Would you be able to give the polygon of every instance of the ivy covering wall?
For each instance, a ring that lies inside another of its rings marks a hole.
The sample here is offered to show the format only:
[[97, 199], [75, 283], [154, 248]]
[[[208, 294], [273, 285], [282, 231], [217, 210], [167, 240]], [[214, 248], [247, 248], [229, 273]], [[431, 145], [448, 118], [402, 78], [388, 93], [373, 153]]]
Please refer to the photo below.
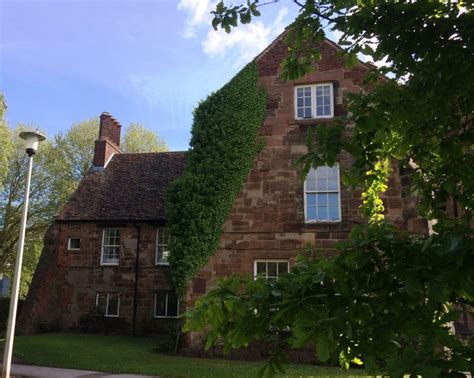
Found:
[[174, 281], [178, 291], [183, 292], [187, 283], [208, 261], [217, 249], [222, 232], [223, 225], [230, 212], [236, 196], [243, 186], [259, 147], [257, 132], [265, 117], [266, 105], [266, 95], [264, 90], [257, 85], [258, 75], [256, 63], [252, 62], [245, 67], [228, 83], [219, 90], [212, 94], [195, 109], [187, 168], [182, 175], [170, 186], [167, 199], [167, 216], [168, 224], [175, 239], [171, 246], [170, 264], [173, 269]]

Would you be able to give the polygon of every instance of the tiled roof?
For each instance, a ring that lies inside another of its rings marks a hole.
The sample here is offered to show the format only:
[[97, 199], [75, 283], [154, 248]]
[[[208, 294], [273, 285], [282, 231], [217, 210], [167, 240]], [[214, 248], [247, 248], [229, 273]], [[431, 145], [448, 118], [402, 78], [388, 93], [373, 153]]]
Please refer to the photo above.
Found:
[[152, 220], [165, 221], [165, 197], [168, 186], [173, 180], [183, 172], [186, 164], [186, 152], [165, 152], [159, 153], [115, 154], [104, 170], [89, 172], [82, 181], [76, 191], [56, 218], [58, 220], [100, 220], [121, 221]]

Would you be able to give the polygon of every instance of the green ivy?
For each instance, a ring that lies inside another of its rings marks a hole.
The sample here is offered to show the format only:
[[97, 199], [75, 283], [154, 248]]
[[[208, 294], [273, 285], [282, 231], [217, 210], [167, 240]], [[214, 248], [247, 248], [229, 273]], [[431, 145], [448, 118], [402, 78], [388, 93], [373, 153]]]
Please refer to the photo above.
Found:
[[242, 69], [232, 80], [219, 90], [212, 94], [195, 109], [187, 167], [183, 173], [170, 187], [167, 198], [167, 218], [170, 229], [175, 239], [171, 246], [170, 264], [173, 269], [174, 282], [178, 291], [183, 291], [188, 281], [206, 264], [217, 248], [222, 232], [223, 225], [229, 214], [237, 194], [246, 180], [259, 147], [257, 132], [265, 117], [266, 105], [266, 95], [264, 90], [258, 87], [258, 73], [256, 63], [252, 62]]

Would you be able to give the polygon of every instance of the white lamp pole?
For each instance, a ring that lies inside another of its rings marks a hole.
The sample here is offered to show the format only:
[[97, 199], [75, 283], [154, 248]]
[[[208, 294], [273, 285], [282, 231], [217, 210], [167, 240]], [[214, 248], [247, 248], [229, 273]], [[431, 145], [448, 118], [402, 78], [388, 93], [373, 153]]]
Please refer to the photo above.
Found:
[[2, 373], [2, 378], [10, 378], [11, 363], [17, 311], [21, 273], [24, 245], [26, 224], [28, 208], [31, 177], [33, 158], [38, 147], [39, 142], [44, 140], [46, 137], [37, 130], [33, 131], [20, 132], [20, 137], [26, 141], [26, 152], [28, 156], [28, 169], [27, 173], [23, 208], [21, 222], [17, 254], [9, 309], [9, 313], [3, 360]]

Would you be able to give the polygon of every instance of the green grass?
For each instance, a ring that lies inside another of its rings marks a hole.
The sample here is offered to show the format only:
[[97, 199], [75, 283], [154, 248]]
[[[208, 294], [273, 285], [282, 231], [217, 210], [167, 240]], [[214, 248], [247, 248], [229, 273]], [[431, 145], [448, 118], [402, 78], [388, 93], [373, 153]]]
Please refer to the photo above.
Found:
[[[15, 338], [14, 349], [14, 356], [25, 363], [35, 365], [91, 370], [115, 373], [123, 373], [168, 376], [193, 377], [255, 377], [262, 364], [260, 363], [212, 359], [189, 358], [165, 355], [154, 352], [158, 342], [156, 338], [121, 336], [113, 336], [74, 334], [42, 334], [31, 336], [20, 336]], [[337, 368], [319, 367], [307, 365], [285, 365], [287, 376], [346, 376], [362, 376], [363, 372], [359, 370], [344, 371]]]

